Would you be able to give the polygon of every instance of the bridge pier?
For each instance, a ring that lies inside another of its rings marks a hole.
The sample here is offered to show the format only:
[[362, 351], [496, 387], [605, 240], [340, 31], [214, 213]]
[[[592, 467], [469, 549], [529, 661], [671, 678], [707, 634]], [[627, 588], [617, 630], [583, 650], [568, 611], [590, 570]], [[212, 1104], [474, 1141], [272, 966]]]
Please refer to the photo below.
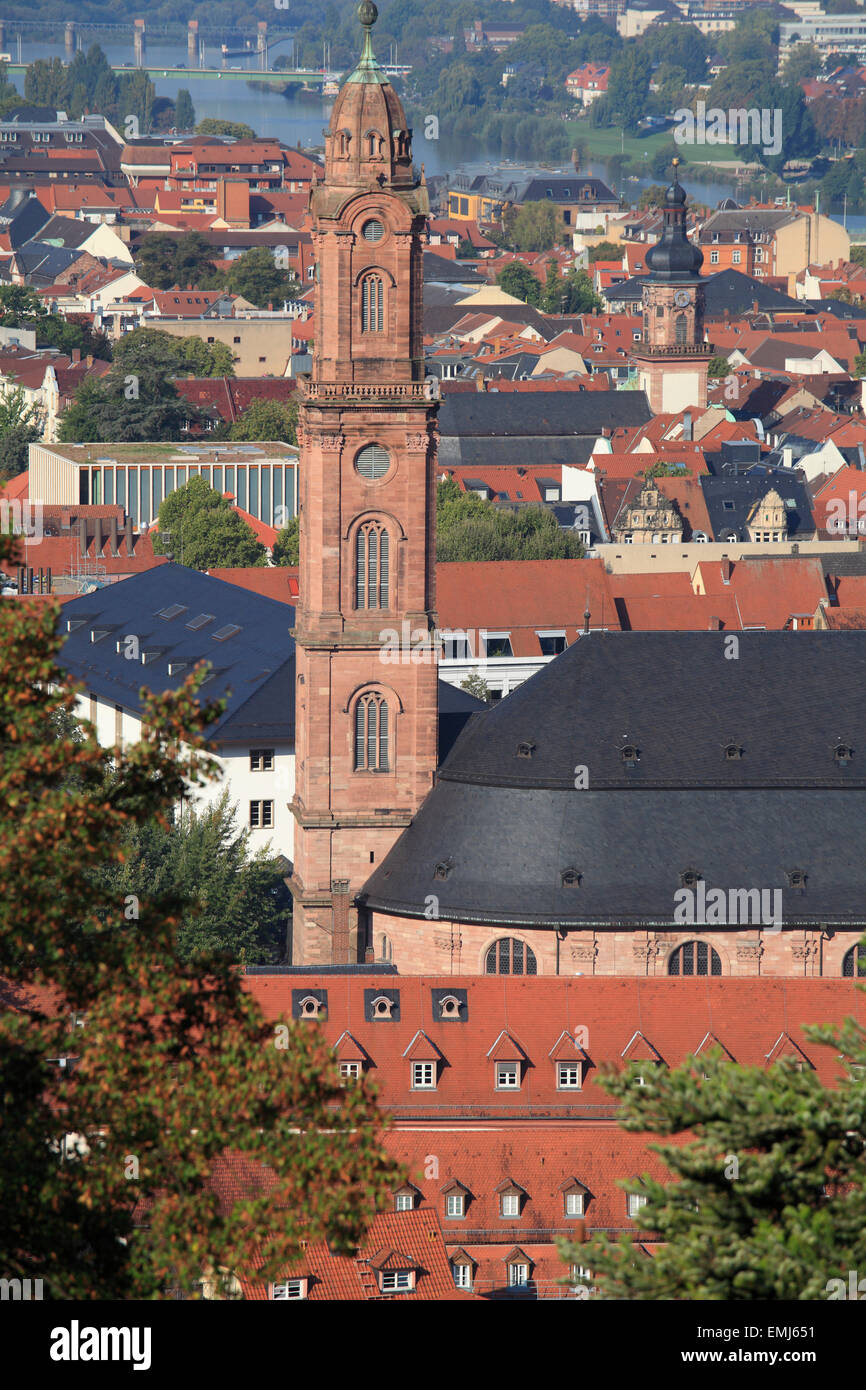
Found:
[[198, 20], [190, 20], [188, 24], [188, 61], [189, 65], [195, 65], [197, 61], [198, 51]]
[[145, 50], [145, 19], [134, 19], [134, 48], [135, 66], [140, 67], [144, 66]]
[[66, 21], [64, 31], [64, 44], [66, 57], [71, 59], [74, 55], [76, 46], [76, 26], [74, 21]]
[[267, 37], [268, 25], [266, 21], [258, 23], [257, 28], [258, 32], [257, 37], [257, 50], [259, 57], [259, 65], [262, 71], [265, 71], [267, 67]]

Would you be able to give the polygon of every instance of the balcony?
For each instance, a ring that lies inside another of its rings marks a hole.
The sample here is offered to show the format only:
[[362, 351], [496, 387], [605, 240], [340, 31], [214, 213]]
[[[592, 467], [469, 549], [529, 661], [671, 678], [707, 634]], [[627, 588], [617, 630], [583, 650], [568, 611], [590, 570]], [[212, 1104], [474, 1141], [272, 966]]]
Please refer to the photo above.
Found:
[[304, 377], [299, 377], [300, 392], [307, 402], [322, 404], [365, 401], [370, 402], [414, 402], [431, 401], [439, 398], [431, 393], [434, 388], [426, 382], [382, 383], [315, 382]]

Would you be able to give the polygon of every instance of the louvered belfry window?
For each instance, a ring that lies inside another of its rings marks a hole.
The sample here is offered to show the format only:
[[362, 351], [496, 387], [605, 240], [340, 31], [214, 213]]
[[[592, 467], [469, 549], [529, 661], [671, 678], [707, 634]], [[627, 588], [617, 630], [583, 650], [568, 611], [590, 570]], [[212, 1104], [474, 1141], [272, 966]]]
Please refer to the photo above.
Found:
[[356, 537], [356, 562], [355, 605], [357, 609], [388, 609], [390, 601], [389, 567], [390, 561], [390, 538], [387, 529], [378, 522], [370, 522], [359, 527]]
[[362, 332], [382, 332], [384, 328], [384, 291], [382, 279], [377, 275], [366, 275], [361, 282], [362, 304]]
[[389, 712], [387, 703], [383, 696], [373, 693], [360, 696], [355, 708], [354, 745], [354, 766], [356, 771], [387, 772], [390, 767], [389, 740]]

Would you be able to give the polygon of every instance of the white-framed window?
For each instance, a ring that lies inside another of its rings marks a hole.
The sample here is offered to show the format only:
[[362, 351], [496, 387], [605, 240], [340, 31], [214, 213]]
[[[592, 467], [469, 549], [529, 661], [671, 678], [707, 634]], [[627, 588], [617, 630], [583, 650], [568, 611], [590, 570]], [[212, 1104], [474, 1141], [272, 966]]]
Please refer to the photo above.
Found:
[[529, 1264], [518, 1262], [508, 1264], [508, 1284], [511, 1287], [524, 1286], [529, 1282]]
[[487, 658], [506, 657], [512, 657], [513, 653], [510, 632], [485, 632], [483, 637], [484, 643], [484, 653]]
[[257, 800], [249, 802], [249, 822], [250, 828], [269, 828], [273, 826], [273, 800]]
[[269, 771], [273, 770], [274, 762], [274, 749], [250, 749], [250, 771]]
[[461, 1192], [459, 1193], [450, 1193], [446, 1195], [446, 1203], [445, 1212], [446, 1218], [453, 1219], [462, 1219], [465, 1215], [465, 1194]]
[[435, 1063], [431, 1061], [412, 1062], [412, 1079], [411, 1083], [412, 1089], [435, 1089], [436, 1084], [435, 1071]]
[[[538, 631], [537, 635], [542, 656], [553, 656], [561, 654], [566, 648], [566, 632], [561, 631]], [[580, 534], [582, 540], [584, 532]]]
[[472, 1286], [472, 1268], [469, 1264], [453, 1262], [452, 1265], [452, 1270], [455, 1286], [458, 1288], [471, 1290]]
[[734, 250], [732, 253], [732, 264], [737, 265], [741, 263], [741, 256], [742, 254], [740, 250]]
[[583, 1216], [585, 1199], [584, 1194], [580, 1192], [569, 1192], [565, 1194], [565, 1216], [574, 1218]]
[[496, 1089], [519, 1089], [520, 1084], [519, 1063], [515, 1062], [497, 1062], [495, 1066], [495, 1081]]
[[755, 261], [759, 263], [763, 262], [764, 256], [764, 252], [762, 248], [758, 247], [755, 251]]
[[582, 1084], [582, 1071], [581, 1062], [557, 1062], [557, 1089], [561, 1090], [580, 1089]]
[[647, 1196], [643, 1194], [628, 1193], [627, 1196], [627, 1211], [629, 1218], [634, 1218], [641, 1209], [647, 1202]]
[[293, 1279], [284, 1283], [272, 1285], [272, 1301], [294, 1301], [306, 1299], [307, 1294], [307, 1279]]
[[412, 1210], [414, 1206], [414, 1194], [409, 1190], [399, 1192], [395, 1194], [395, 1210], [399, 1212]]
[[711, 250], [710, 255], [710, 264], [719, 264], [719, 254], [718, 250]]
[[361, 1075], [361, 1065], [360, 1061], [346, 1061], [339, 1064], [340, 1077], [345, 1083], [358, 1080]]
[[414, 1287], [414, 1270], [398, 1270], [396, 1271], [382, 1271], [380, 1275], [380, 1288], [382, 1292], [404, 1292], [411, 1291]]
[[512, 1192], [500, 1194], [500, 1212], [502, 1217], [518, 1217], [520, 1214], [520, 1193]]
[[592, 1279], [592, 1271], [587, 1267], [577, 1264], [572, 1264], [570, 1268], [570, 1274], [571, 1280], [575, 1283], [591, 1283]]

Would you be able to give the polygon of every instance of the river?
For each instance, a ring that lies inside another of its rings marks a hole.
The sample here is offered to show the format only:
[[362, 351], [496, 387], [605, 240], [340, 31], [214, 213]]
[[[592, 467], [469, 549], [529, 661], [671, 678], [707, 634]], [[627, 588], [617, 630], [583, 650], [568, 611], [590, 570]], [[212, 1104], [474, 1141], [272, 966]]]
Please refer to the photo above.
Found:
[[[292, 146], [323, 147], [323, 130], [329, 118], [332, 102], [311, 96], [288, 99], [263, 85], [194, 77], [185, 82], [182, 75], [165, 79], [158, 75], [153, 78], [157, 95], [175, 99], [179, 86], [188, 86], [198, 121], [210, 116], [248, 123], [260, 135], [273, 136]], [[463, 170], [478, 173], [506, 170], [518, 176], [525, 168], [482, 149], [475, 140], [425, 140], [422, 124], [412, 137], [416, 162], [423, 163], [428, 176]], [[590, 158], [581, 172], [601, 178], [632, 203], [642, 187], [659, 180], [650, 178], [628, 180], [617, 174], [610, 175], [604, 160]], [[188, 57], [185, 43], [147, 44], [146, 59], [148, 67], [187, 65]], [[698, 201], [712, 207], [737, 192], [732, 181], [694, 182], [691, 192]], [[26, 64], [40, 58], [65, 57], [62, 44], [23, 42], [21, 46], [21, 61]], [[132, 39], [127, 43], [100, 43], [109, 62], [114, 65], [133, 64]], [[14, 21], [6, 22], [6, 46], [14, 61], [18, 62], [18, 47]], [[257, 68], [255, 53], [248, 58], [232, 57], [231, 66]], [[865, 216], [848, 216], [848, 230], [861, 231], [866, 227]], [[222, 58], [216, 47], [206, 51], [206, 66], [219, 66]], [[571, 173], [571, 166], [563, 166], [562, 173]], [[15, 80], [23, 91], [23, 80]]]

